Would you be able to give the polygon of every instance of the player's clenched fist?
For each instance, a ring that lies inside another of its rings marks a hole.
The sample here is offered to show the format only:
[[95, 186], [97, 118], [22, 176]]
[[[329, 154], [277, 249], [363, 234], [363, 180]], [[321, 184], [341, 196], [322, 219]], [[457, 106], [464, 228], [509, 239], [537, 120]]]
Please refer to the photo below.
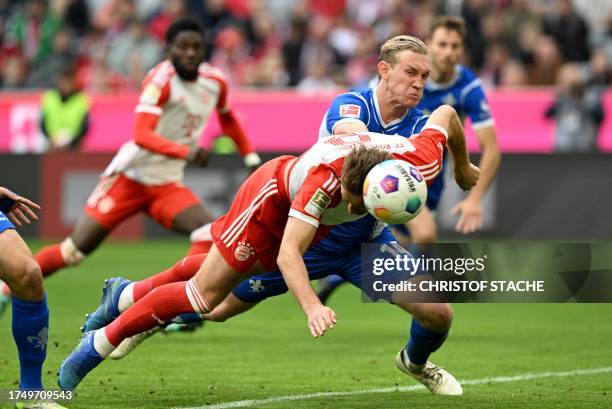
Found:
[[307, 316], [308, 322], [308, 326], [313, 337], [317, 338], [324, 335], [324, 333], [327, 328], [332, 329], [336, 323], [336, 314], [332, 309], [321, 304], [320, 304], [305, 311]]
[[210, 158], [209, 152], [202, 148], [199, 147], [194, 149], [189, 152], [186, 158], [188, 162], [194, 164], [198, 166], [203, 167], [207, 166]]
[[467, 166], [455, 167], [455, 180], [459, 187], [463, 190], [468, 190], [475, 186], [478, 181], [480, 174], [480, 169], [476, 166], [468, 162]]

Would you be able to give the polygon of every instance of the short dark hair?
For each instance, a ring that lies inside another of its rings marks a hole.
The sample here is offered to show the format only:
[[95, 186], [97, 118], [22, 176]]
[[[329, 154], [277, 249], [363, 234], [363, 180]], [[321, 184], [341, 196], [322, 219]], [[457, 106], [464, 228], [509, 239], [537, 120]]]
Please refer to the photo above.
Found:
[[458, 33], [463, 41], [465, 41], [466, 31], [465, 22], [463, 18], [459, 17], [442, 15], [436, 18], [433, 22], [430, 29], [429, 36], [431, 38], [436, 30], [441, 27], [451, 31], [454, 31]]
[[363, 145], [359, 145], [350, 152], [346, 157], [344, 161], [341, 173], [341, 184], [347, 191], [355, 195], [359, 195], [363, 194], [363, 185], [368, 174], [373, 167], [387, 159], [391, 159], [391, 153], [375, 148], [368, 148]]
[[192, 31], [197, 32], [204, 37], [204, 31], [202, 25], [196, 20], [192, 18], [186, 17], [175, 20], [169, 27], [166, 32], [166, 44], [170, 44], [180, 32], [187, 31]]

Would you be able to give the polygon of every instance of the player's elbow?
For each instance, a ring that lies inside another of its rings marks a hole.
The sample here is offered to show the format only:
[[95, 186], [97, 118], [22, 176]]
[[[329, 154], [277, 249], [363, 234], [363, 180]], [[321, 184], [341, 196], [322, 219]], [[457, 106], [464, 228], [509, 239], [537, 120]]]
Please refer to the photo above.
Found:
[[286, 268], [290, 266], [295, 258], [295, 252], [290, 246], [284, 245], [279, 249], [279, 253], [277, 257], [277, 264], [281, 271], [285, 270]]

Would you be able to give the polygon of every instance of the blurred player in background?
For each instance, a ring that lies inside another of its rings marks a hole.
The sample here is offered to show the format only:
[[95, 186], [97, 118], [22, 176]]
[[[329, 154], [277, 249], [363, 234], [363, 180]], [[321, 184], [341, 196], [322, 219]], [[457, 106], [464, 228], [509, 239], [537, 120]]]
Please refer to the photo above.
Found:
[[[322, 139], [300, 157], [282, 156], [267, 163], [250, 176], [240, 188], [228, 213], [215, 221], [211, 229], [214, 243], [205, 261], [192, 279], [163, 285], [156, 288], [130, 307], [106, 327], [86, 332], [82, 341], [61, 365], [58, 384], [65, 389], [72, 389], [126, 338], [151, 329], [183, 313], [208, 313], [225, 300], [235, 286], [255, 271], [274, 271], [278, 266], [286, 283], [306, 315], [310, 333], [314, 338], [323, 335], [326, 329], [334, 326], [336, 319], [334, 311], [320, 303], [310, 283], [303, 255], [310, 245], [326, 234], [331, 226], [365, 217], [366, 211], [363, 201], [363, 184], [368, 173], [376, 164], [389, 159], [404, 160], [420, 168], [441, 162], [444, 146], [448, 145], [454, 160], [456, 181], [461, 188], [469, 189], [477, 182], [479, 170], [469, 162], [461, 124], [452, 107], [442, 107], [431, 119], [420, 134], [411, 140], [403, 137], [370, 133], [354, 134]], [[118, 280], [117, 284], [126, 287], [125, 283]], [[120, 295], [115, 290], [114, 299]]]
[[[40, 269], [25, 242], [15, 230], [15, 225], [30, 223], [30, 219], [38, 219], [33, 209], [41, 209], [38, 205], [23, 197], [17, 195], [4, 187], [0, 187], [0, 276], [8, 285], [12, 293], [12, 332], [18, 352], [20, 367], [19, 390], [42, 390], [42, 369], [46, 356], [48, 337], [49, 312]], [[35, 401], [19, 401], [15, 407], [19, 409], [63, 409], [60, 405], [50, 401], [45, 402]]]
[[[494, 179], [501, 160], [494, 123], [481, 82], [470, 69], [460, 64], [463, 55], [465, 36], [465, 22], [459, 17], [440, 16], [432, 23], [428, 45], [432, 62], [431, 73], [417, 107], [427, 113], [432, 112], [438, 107], [445, 104], [453, 106], [463, 121], [468, 116], [481, 147], [482, 154], [480, 162], [481, 176], [477, 185], [469, 192], [467, 197], [452, 209], [452, 214], [460, 214], [455, 229], [459, 232], [466, 234], [474, 232], [482, 227], [482, 203], [484, 195], [491, 185]], [[409, 240], [414, 243], [425, 244], [435, 243], [438, 237], [437, 227], [434, 217], [444, 187], [444, 178], [441, 174], [428, 190], [427, 207], [414, 219], [408, 223], [409, 237], [403, 237], [408, 231], [396, 225], [396, 231], [404, 241]], [[319, 282], [319, 296], [324, 303], [336, 288], [345, 281], [338, 276], [331, 276]], [[357, 118], [370, 128], [371, 124], [367, 116]], [[344, 125], [341, 130], [352, 130], [363, 125], [357, 124], [348, 128]], [[352, 121], [345, 116], [341, 121]], [[384, 102], [378, 104], [382, 107]]]
[[133, 140], [123, 145], [103, 174], [101, 180], [88, 199], [85, 209], [72, 234], [61, 243], [45, 247], [35, 255], [44, 277], [66, 266], [75, 266], [98, 247], [111, 231], [127, 218], [142, 210], [165, 228], [189, 235], [192, 243], [190, 254], [207, 251], [210, 245], [210, 234], [207, 225], [212, 219], [197, 196], [182, 184], [184, 166], [189, 163], [205, 167], [209, 157], [208, 152], [198, 146], [198, 140], [213, 110], [217, 111], [223, 131], [234, 140], [244, 158], [246, 166], [253, 169], [260, 164], [259, 156], [254, 152], [236, 115], [230, 106], [227, 80], [219, 70], [202, 62], [204, 57], [204, 35], [201, 27], [195, 20], [181, 19], [172, 23], [166, 34], [168, 59], [155, 66], [145, 78], [137, 107]]

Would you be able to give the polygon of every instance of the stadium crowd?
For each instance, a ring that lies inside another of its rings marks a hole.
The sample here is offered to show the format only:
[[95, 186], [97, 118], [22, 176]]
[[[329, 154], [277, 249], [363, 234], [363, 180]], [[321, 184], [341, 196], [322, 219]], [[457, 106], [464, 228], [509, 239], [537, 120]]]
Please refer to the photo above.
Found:
[[0, 90], [50, 87], [67, 63], [75, 65], [78, 82], [86, 92], [127, 92], [137, 90], [145, 73], [164, 56], [163, 33], [173, 20], [182, 15], [196, 16], [207, 29], [207, 59], [226, 73], [234, 86], [275, 88], [290, 86], [306, 91], [366, 85], [375, 74], [378, 48], [384, 40], [398, 34], [410, 34], [426, 39], [431, 20], [438, 14], [462, 15], [467, 25], [466, 63], [477, 70], [487, 87], [512, 87], [555, 84], [564, 63], [576, 67], [585, 83], [605, 88], [611, 84], [610, 68], [612, 59], [612, 2], [602, 0], [334, 0], [0, 0]]

